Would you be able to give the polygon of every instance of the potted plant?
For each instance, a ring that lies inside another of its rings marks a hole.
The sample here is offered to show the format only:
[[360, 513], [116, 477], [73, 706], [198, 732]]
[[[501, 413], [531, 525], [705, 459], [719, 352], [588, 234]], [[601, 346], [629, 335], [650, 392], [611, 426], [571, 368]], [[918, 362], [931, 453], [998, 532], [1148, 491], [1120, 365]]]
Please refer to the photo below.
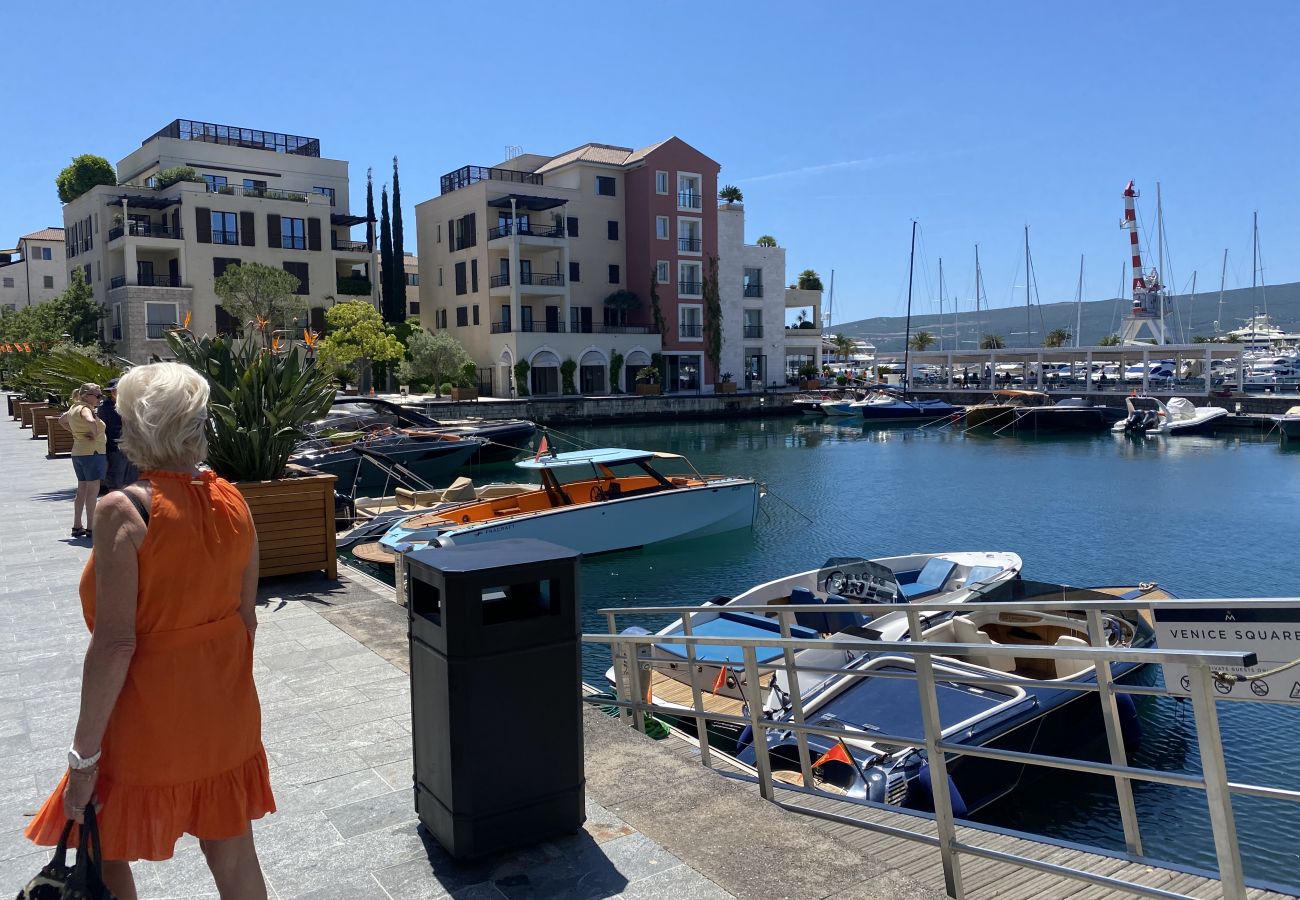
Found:
[[804, 363], [798, 370], [802, 380], [801, 385], [801, 389], [817, 389], [822, 385], [816, 378], [817, 371], [816, 366], [811, 363]]
[[577, 391], [574, 376], [578, 367], [576, 362], [571, 358], [567, 358], [560, 364], [560, 370], [562, 381], [562, 393], [565, 395], [576, 395]]
[[478, 400], [479, 392], [477, 387], [478, 369], [477, 364], [473, 362], [467, 362], [462, 365], [460, 375], [460, 385], [452, 387], [451, 392], [452, 399], [457, 401], [468, 400]]
[[653, 366], [646, 366], [639, 370], [636, 375], [635, 391], [637, 395], [659, 395], [662, 391], [662, 387], [659, 382], [660, 374], [658, 369]]
[[334, 398], [333, 376], [327, 367], [315, 365], [297, 345], [283, 352], [275, 340], [269, 348], [258, 347], [254, 341], [233, 342], [225, 338], [196, 337], [179, 329], [166, 335], [174, 357], [205, 375], [211, 391], [207, 424], [208, 465], [220, 476], [232, 482], [248, 502], [259, 537], [261, 576], [324, 570], [331, 580], [337, 577], [335, 539], [334, 476], [288, 464], [290, 456], [304, 435], [300, 426], [327, 413]]
[[733, 380], [731, 372], [724, 372], [721, 376], [721, 381], [717, 386], [717, 393], [732, 394], [736, 392], [737, 387]]

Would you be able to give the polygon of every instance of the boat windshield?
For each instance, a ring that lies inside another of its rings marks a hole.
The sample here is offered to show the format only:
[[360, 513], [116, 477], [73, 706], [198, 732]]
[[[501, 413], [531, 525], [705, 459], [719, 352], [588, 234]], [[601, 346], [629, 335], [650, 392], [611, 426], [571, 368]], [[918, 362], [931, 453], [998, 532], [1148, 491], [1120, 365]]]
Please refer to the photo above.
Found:
[[[850, 729], [912, 737], [924, 734], [917, 681], [911, 677], [875, 677], [868, 675], [858, 678], [809, 713], [810, 724], [841, 723]], [[962, 684], [939, 681], [935, 684], [942, 726], [945, 730], [992, 711], [1000, 705], [1017, 698], [1021, 694], [1008, 688]], [[891, 673], [905, 676], [914, 673], [913, 667], [901, 660], [872, 668], [873, 672]]]

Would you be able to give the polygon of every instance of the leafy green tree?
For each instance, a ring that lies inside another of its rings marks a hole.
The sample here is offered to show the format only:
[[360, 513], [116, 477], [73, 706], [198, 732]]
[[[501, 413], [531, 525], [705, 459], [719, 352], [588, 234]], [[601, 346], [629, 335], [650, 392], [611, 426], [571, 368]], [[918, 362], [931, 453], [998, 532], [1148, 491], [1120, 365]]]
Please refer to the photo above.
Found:
[[531, 367], [527, 360], [520, 360], [515, 363], [513, 368], [515, 379], [517, 396], [525, 397], [530, 395], [528, 380]]
[[1005, 349], [1005, 342], [1002, 336], [990, 334], [985, 334], [980, 341], [980, 349], [986, 350]]
[[214, 291], [220, 299], [223, 307], [236, 321], [259, 333], [264, 342], [269, 331], [279, 327], [285, 327], [292, 317], [305, 318], [307, 309], [305, 297], [296, 293], [300, 283], [299, 277], [281, 269], [254, 262], [230, 266], [214, 281]]
[[811, 268], [803, 271], [798, 275], [797, 288], [801, 290], [812, 290], [819, 291], [823, 290], [823, 285], [817, 272]]
[[702, 287], [703, 307], [703, 331], [705, 356], [716, 372], [719, 366], [722, 344], [722, 313], [720, 299], [718, 268], [718, 256], [710, 255], [706, 261], [705, 272]]
[[756, 242], [756, 245], [762, 247], [773, 248], [778, 246], [777, 241], [773, 236], [765, 234], [759, 237]]
[[56, 178], [56, 186], [61, 203], [70, 203], [95, 186], [100, 185], [117, 185], [117, 177], [113, 166], [103, 157], [91, 154], [83, 154], [72, 159], [71, 163], [60, 172]]
[[1192, 339], [1193, 343], [1207, 343], [1214, 342], [1212, 338], [1202, 335], [1195, 335]]
[[357, 380], [363, 392], [369, 390], [372, 363], [402, 360], [406, 352], [400, 341], [386, 329], [379, 313], [367, 300], [355, 300], [338, 303], [325, 312], [327, 334], [317, 345], [317, 352], [322, 364], [328, 367], [350, 369], [356, 373]]
[[1056, 328], [1051, 331], [1045, 336], [1044, 347], [1051, 348], [1056, 348], [1068, 346], [1069, 342], [1073, 339], [1072, 333], [1067, 328]]
[[392, 300], [391, 307], [385, 309], [385, 321], [400, 322], [406, 319], [404, 243], [400, 188], [398, 172], [398, 158], [393, 156], [393, 186], [391, 230], [392, 236], [391, 288]]
[[571, 358], [567, 358], [560, 364], [560, 371], [562, 379], [562, 392], [567, 395], [572, 395], [577, 394], [577, 390], [574, 379], [577, 368], [577, 363]]
[[383, 312], [383, 320], [390, 323], [404, 320], [405, 315], [395, 318], [391, 314], [397, 302], [393, 296], [394, 265], [401, 265], [394, 262], [387, 185], [381, 189], [380, 237], [380, 307]]
[[463, 346], [446, 330], [431, 332], [422, 328], [413, 330], [407, 343], [410, 360], [403, 361], [398, 369], [399, 377], [403, 382], [426, 381], [432, 383], [439, 394], [443, 383], [461, 383], [467, 367], [474, 367], [473, 361]]
[[627, 325], [627, 317], [629, 312], [639, 308], [641, 304], [639, 297], [632, 291], [625, 289], [620, 289], [605, 297], [604, 305], [616, 312], [617, 325]]
[[666, 321], [663, 315], [659, 296], [657, 291], [658, 275], [657, 270], [652, 270], [650, 276], [650, 284], [649, 293], [653, 323], [661, 338], [666, 336]]
[[842, 333], [837, 333], [832, 339], [832, 344], [836, 352], [843, 361], [847, 362], [851, 357], [856, 347], [854, 341]]
[[203, 178], [192, 166], [174, 166], [159, 171], [155, 177], [155, 187], [162, 189], [182, 181], [203, 183]]
[[719, 192], [719, 199], [731, 204], [737, 202], [743, 202], [743, 193], [737, 186], [728, 184], [724, 186]]
[[84, 345], [99, 344], [99, 322], [103, 315], [103, 308], [93, 300], [93, 288], [85, 282], [82, 269], [73, 270], [71, 282], [63, 293], [42, 303], [16, 310], [0, 313], [0, 340], [27, 342], [44, 348], [60, 343], [71, 342]]
[[609, 384], [611, 393], [620, 393], [620, 378], [625, 360], [625, 356], [614, 349], [611, 353], [609, 367]]
[[[374, 231], [376, 218], [373, 194], [372, 171], [369, 167], [367, 171], [366, 196], [366, 240], [369, 251], [373, 252], [375, 235]], [[369, 277], [373, 280], [374, 272], [368, 272]]]
[[1121, 340], [1118, 334], [1112, 334], [1103, 337], [1097, 342], [1097, 346], [1120, 346]]
[[912, 350], [923, 351], [927, 349], [936, 342], [935, 336], [928, 332], [923, 330], [918, 332], [912, 336], [909, 346]]

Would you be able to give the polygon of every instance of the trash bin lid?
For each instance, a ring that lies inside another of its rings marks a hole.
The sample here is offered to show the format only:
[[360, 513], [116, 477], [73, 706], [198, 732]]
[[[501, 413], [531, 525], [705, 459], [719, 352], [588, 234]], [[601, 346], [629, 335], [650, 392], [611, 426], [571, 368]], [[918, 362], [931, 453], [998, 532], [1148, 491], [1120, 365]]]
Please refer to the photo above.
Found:
[[428, 547], [406, 553], [408, 569], [413, 563], [445, 573], [462, 573], [515, 567], [532, 564], [576, 560], [579, 555], [576, 550], [536, 539], [506, 539], [466, 545], [436, 548]]

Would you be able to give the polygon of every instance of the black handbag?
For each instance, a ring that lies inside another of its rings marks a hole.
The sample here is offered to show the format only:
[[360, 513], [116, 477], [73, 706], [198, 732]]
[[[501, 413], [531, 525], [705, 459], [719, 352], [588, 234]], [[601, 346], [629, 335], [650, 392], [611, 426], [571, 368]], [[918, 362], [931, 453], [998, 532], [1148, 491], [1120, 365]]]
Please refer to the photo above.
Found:
[[66, 865], [67, 846], [74, 823], [71, 819], [66, 824], [51, 860], [17, 895], [17, 900], [116, 900], [104, 884], [102, 876], [102, 853], [93, 802], [86, 807], [85, 820], [79, 831], [79, 848], [74, 866]]

